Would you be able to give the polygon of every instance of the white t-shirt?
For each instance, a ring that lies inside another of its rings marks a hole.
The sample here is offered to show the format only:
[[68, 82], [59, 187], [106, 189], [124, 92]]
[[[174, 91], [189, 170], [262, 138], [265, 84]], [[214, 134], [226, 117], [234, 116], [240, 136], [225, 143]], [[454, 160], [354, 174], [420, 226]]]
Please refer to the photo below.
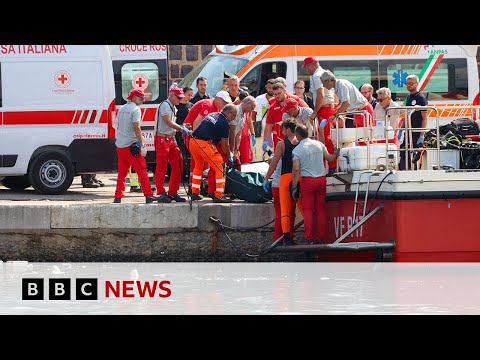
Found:
[[[385, 122], [386, 120], [386, 110], [382, 107], [380, 103], [378, 102], [374, 110], [374, 118], [378, 126], [378, 121], [382, 121]], [[389, 116], [389, 125], [394, 128], [398, 128], [399, 119], [401, 114], [401, 110], [389, 110], [388, 114]], [[388, 107], [399, 107], [400, 105], [394, 101], [390, 101], [390, 103]]]
[[337, 79], [335, 87], [335, 93], [339, 99], [340, 103], [342, 103], [348, 100], [349, 104], [347, 111], [353, 111], [368, 104], [368, 101], [354, 85], [350, 81], [342, 79]]
[[[317, 89], [323, 88], [323, 84], [320, 79], [321, 75], [326, 71], [320, 65], [310, 77], [310, 91], [312, 94], [313, 99], [313, 103], [316, 104]], [[331, 105], [335, 103], [334, 94], [335, 92], [333, 88], [329, 90], [324, 87], [324, 96], [323, 105]]]
[[233, 125], [235, 125], [235, 136], [242, 130], [245, 124], [245, 115], [243, 112], [243, 110], [241, 104], [237, 105], [236, 104], [237, 110], [237, 115], [235, 119], [228, 124]]
[[255, 98], [257, 105], [255, 109], [254, 110], [256, 113], [256, 117], [255, 121], [262, 121], [262, 118], [265, 119], [266, 115], [265, 115], [267, 111], [269, 106], [269, 102], [266, 97], [267, 93], [263, 93], [265, 94], [260, 95]]
[[171, 110], [175, 108], [171, 102], [168, 99], [161, 104], [157, 113], [158, 117], [158, 127], [157, 132], [158, 134], [162, 134], [174, 136], [176, 132], [176, 130], [168, 126], [165, 122], [163, 118], [164, 114], [170, 116], [171, 121], [175, 123], [176, 119], [175, 112]]
[[126, 104], [121, 107], [118, 111], [117, 117], [118, 125], [116, 131], [116, 141], [115, 143], [117, 148], [121, 148], [128, 147], [132, 144], [137, 141], [133, 127], [133, 123], [140, 122], [141, 116], [141, 109], [134, 103], [129, 100]]
[[308, 138], [302, 140], [294, 149], [292, 152], [292, 156], [293, 160], [299, 160], [300, 164], [300, 176], [303, 177], [307, 176], [312, 177], [319, 177], [324, 176], [328, 173], [324, 166], [323, 155], [324, 151], [328, 152], [325, 145], [321, 141], [313, 140]]

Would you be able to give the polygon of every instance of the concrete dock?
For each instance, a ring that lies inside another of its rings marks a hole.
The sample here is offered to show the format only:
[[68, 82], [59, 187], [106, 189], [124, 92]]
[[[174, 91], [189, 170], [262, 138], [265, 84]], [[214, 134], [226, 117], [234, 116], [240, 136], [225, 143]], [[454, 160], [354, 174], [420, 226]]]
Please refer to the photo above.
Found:
[[[210, 216], [220, 220], [224, 225], [235, 228], [255, 228], [271, 222], [274, 218], [273, 203], [251, 204], [236, 200], [229, 204], [215, 204], [208, 198], [194, 203], [190, 209], [190, 203], [146, 204], [142, 193], [130, 193], [128, 183], [126, 192], [121, 204], [112, 204], [116, 183], [116, 174], [98, 174], [97, 178], [106, 186], [94, 189], [82, 187], [80, 177], [76, 177], [68, 192], [62, 195], [40, 195], [31, 188], [22, 191], [13, 191], [0, 185], [0, 260], [22, 260], [36, 262], [91, 261], [114, 262], [126, 261], [183, 262], [198, 261], [202, 262], [217, 261], [305, 261], [305, 253], [267, 253], [261, 256], [253, 256], [261, 253], [273, 243], [273, 223], [260, 229], [250, 230], [237, 230], [227, 229], [228, 236], [211, 221]], [[303, 241], [303, 228], [299, 228], [295, 237], [297, 241]], [[186, 197], [186, 191], [182, 186], [179, 195]], [[299, 213], [296, 222], [301, 220]]]

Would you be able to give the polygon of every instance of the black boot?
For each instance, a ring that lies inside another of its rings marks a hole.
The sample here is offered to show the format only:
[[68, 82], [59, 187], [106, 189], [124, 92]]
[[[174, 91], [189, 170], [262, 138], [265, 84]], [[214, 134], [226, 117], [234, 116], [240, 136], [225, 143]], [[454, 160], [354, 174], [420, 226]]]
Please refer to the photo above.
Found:
[[153, 196], [147, 196], [145, 197], [146, 201], [146, 204], [150, 204], [154, 202], [156, 199], [157, 201], [157, 198]]
[[283, 240], [283, 245], [287, 246], [291, 245], [295, 245], [295, 244], [292, 239], [290, 235], [290, 233], [284, 233]]
[[82, 182], [82, 186], [85, 188], [97, 188], [101, 185], [94, 183], [92, 174], [82, 174], [81, 176]]

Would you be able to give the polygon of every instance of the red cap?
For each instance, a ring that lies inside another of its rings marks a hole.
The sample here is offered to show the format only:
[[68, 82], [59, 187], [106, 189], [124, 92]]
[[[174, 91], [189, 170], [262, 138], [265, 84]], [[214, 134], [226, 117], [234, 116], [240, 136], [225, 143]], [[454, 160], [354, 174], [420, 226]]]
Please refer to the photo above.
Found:
[[132, 89], [129, 94], [127, 98], [129, 100], [130, 100], [135, 96], [142, 97], [146, 96], [145, 95], [143, 91], [144, 90], [138, 89]]
[[314, 62], [318, 62], [318, 60], [313, 56], [309, 56], [304, 59], [304, 63], [303, 63], [302, 67], [306, 67], [309, 64]]
[[183, 89], [176, 87], [174, 87], [169, 90], [170, 95], [171, 94], [172, 94], [176, 95], [179, 98], [181, 99], [185, 97], [183, 90]]
[[282, 108], [282, 112], [285, 113], [286, 113], [291, 109], [298, 105], [298, 103], [295, 99], [291, 98], [287, 98], [284, 103], [284, 107]]

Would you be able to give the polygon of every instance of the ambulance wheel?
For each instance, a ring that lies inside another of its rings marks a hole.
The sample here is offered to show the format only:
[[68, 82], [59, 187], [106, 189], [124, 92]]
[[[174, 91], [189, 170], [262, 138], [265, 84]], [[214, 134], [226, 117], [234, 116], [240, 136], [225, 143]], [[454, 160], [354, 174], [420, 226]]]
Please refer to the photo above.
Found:
[[33, 188], [38, 192], [42, 194], [53, 195], [61, 194], [67, 191], [73, 182], [74, 174], [74, 168], [67, 156], [59, 152], [42, 152], [31, 161], [29, 169], [28, 177]]
[[2, 182], [3, 186], [13, 190], [23, 190], [31, 186], [27, 176], [23, 175], [24, 176], [9, 176], [3, 179]]

